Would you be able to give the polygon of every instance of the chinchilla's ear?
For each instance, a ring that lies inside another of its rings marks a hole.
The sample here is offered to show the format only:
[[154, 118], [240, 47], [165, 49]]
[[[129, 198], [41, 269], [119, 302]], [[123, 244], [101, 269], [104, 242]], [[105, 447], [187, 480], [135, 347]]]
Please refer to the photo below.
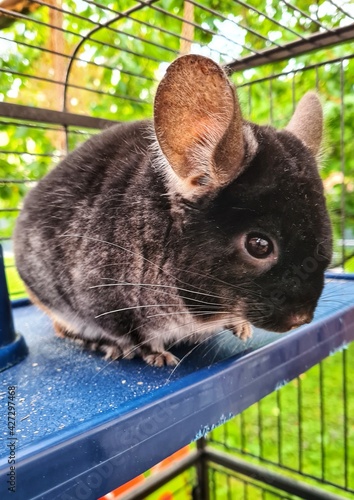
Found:
[[157, 90], [154, 108], [154, 118], [155, 132], [161, 149], [170, 166], [173, 170], [171, 173], [178, 188], [183, 194], [200, 196], [214, 191], [230, 182], [242, 171], [243, 161], [245, 152], [240, 107], [232, 85], [220, 66], [208, 58], [197, 55], [188, 55], [179, 58], [170, 65]]
[[322, 106], [316, 92], [307, 92], [302, 98], [298, 104], [290, 121], [285, 130], [292, 132], [297, 137], [308, 147], [315, 156], [317, 156], [319, 152], [321, 144], [323, 129], [323, 115]]

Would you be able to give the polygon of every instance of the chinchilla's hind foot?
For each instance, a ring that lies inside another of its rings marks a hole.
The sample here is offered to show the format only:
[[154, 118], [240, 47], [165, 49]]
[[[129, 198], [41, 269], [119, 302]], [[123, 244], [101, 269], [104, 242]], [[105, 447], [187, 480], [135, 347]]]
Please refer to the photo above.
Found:
[[128, 347], [126, 346], [122, 347], [108, 340], [100, 338], [101, 339], [88, 340], [78, 333], [76, 333], [68, 329], [62, 324], [57, 321], [53, 321], [53, 325], [56, 333], [59, 337], [67, 338], [82, 346], [86, 350], [103, 354], [106, 360], [128, 359], [132, 359], [137, 353], [133, 346]]
[[154, 351], [148, 347], [135, 346], [131, 345], [131, 346], [124, 345], [124, 347], [102, 339], [98, 341], [94, 341], [82, 340], [83, 347], [92, 351], [100, 352], [104, 354], [104, 358], [108, 360], [110, 359], [114, 360], [121, 359], [131, 359], [135, 357], [140, 357], [148, 364], [152, 366], [161, 367], [166, 365], [171, 366], [175, 366], [179, 363], [179, 359], [169, 352], [164, 350]]
[[62, 337], [68, 338], [74, 341], [85, 349], [94, 352], [100, 353], [104, 355], [104, 359], [109, 360], [128, 359], [132, 359], [138, 354], [138, 350], [132, 345], [127, 345], [121, 346], [113, 341], [107, 339], [101, 338], [90, 340], [85, 338], [81, 335], [67, 329], [57, 322], [53, 322], [56, 334]]
[[95, 352], [99, 352], [103, 354], [106, 360], [129, 359], [134, 358], [137, 353], [134, 348], [123, 348], [116, 344], [110, 343], [103, 340], [97, 341], [92, 341], [84, 340], [83, 343], [84, 348], [88, 349]]
[[123, 351], [117, 346], [102, 342], [97, 341], [93, 341], [83, 340], [83, 347], [94, 352], [99, 352], [103, 354], [106, 360], [116, 360], [123, 357]]
[[104, 354], [104, 358], [113, 360], [122, 359], [131, 359], [135, 357], [141, 357], [148, 364], [155, 367], [170, 366], [176, 366], [179, 362], [178, 358], [160, 346], [152, 346], [146, 345], [142, 346], [138, 346], [125, 342], [119, 345], [119, 341], [115, 342], [115, 340], [105, 339], [103, 335], [89, 340], [86, 335], [70, 325], [40, 301], [36, 295], [27, 287], [26, 287], [30, 300], [50, 317], [53, 323], [53, 327], [55, 332], [58, 337], [71, 339], [84, 348], [91, 351]]

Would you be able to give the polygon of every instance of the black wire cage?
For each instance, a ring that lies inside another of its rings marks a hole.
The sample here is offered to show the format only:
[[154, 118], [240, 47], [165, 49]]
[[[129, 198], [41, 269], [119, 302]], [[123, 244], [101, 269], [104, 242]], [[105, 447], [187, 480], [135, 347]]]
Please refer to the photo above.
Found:
[[[223, 0], [124, 0], [120, 1], [60, 0], [1, 0], [0, 5], [0, 241], [4, 245], [6, 269], [12, 299], [26, 295], [14, 267], [11, 242], [13, 228], [25, 193], [67, 153], [94, 133], [116, 122], [151, 117], [155, 89], [168, 64], [178, 56], [190, 52], [206, 55], [224, 65], [238, 89], [244, 115], [257, 123], [270, 123], [280, 128], [286, 124], [301, 96], [308, 90], [317, 89], [325, 105], [327, 134], [322, 171], [334, 228], [335, 248], [332, 266], [335, 270], [354, 271], [354, 151], [353, 133], [354, 113], [354, 1], [346, 0], [308, 2], [304, 0]], [[150, 482], [127, 494], [125, 498], [158, 498], [156, 491], [170, 491], [173, 498], [227, 499], [328, 498], [351, 498], [354, 493], [354, 398], [350, 382], [350, 368], [353, 364], [354, 349], [344, 344], [343, 349], [252, 407], [198, 443], [200, 461], [178, 464], [163, 476], [154, 476]]]

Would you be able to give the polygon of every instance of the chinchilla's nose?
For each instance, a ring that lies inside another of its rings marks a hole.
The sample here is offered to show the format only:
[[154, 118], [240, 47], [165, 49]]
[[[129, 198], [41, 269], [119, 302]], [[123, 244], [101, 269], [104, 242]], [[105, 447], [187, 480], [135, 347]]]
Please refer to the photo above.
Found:
[[314, 316], [310, 313], [295, 313], [288, 316], [287, 322], [289, 329], [294, 329], [299, 327], [304, 324], [309, 323], [310, 323], [313, 317]]

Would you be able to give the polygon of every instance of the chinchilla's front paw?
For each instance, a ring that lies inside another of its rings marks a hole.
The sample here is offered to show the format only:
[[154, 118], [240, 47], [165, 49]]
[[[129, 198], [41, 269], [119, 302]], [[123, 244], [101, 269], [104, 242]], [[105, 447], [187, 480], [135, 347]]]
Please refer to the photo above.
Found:
[[230, 327], [229, 328], [233, 333], [233, 334], [239, 338], [244, 341], [252, 337], [253, 330], [251, 325], [248, 321], [244, 320], [240, 320], [237, 324]]

